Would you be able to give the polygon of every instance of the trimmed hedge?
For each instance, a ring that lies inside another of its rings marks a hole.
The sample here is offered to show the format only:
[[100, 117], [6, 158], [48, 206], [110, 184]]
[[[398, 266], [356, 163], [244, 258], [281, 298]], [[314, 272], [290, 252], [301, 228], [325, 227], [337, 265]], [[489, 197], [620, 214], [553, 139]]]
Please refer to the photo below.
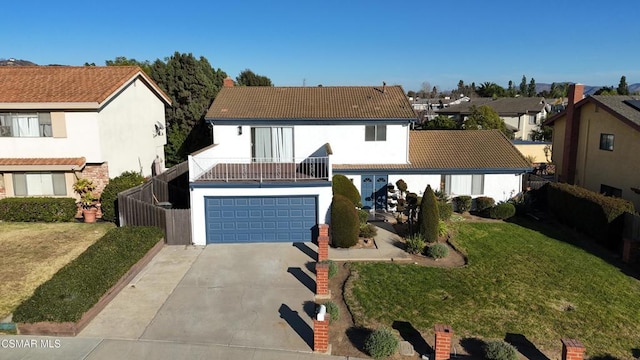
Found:
[[458, 196], [453, 198], [452, 200], [455, 205], [455, 211], [459, 213], [461, 213], [471, 210], [472, 200], [471, 196], [463, 195], [462, 196]]
[[591, 236], [610, 249], [615, 249], [619, 246], [622, 235], [624, 212], [635, 212], [633, 203], [624, 199], [605, 196], [580, 187], [563, 183], [548, 183], [544, 187], [547, 197], [547, 209], [562, 222], [577, 229], [581, 232]]
[[430, 243], [438, 240], [438, 233], [440, 215], [439, 215], [436, 197], [430, 185], [428, 185], [424, 192], [420, 207], [419, 220], [419, 230], [425, 240]]
[[475, 199], [475, 209], [477, 212], [481, 212], [488, 209], [492, 208], [495, 204], [495, 200], [494, 199], [490, 197], [480, 196]]
[[331, 234], [332, 244], [337, 247], [344, 248], [348, 248], [357, 245], [360, 228], [360, 224], [356, 209], [351, 201], [346, 197], [339, 194], [334, 194], [331, 206]]
[[333, 195], [339, 194], [346, 197], [348, 199], [354, 204], [354, 206], [359, 208], [362, 207], [361, 200], [361, 196], [354, 184], [345, 176], [340, 174], [337, 174], [332, 176], [332, 185]]
[[451, 203], [444, 202], [442, 201], [438, 201], [437, 203], [439, 216], [440, 220], [447, 221], [449, 221], [453, 213], [453, 207]]
[[516, 212], [515, 206], [511, 203], [506, 202], [502, 202], [494, 206], [489, 209], [489, 216], [494, 219], [502, 219], [502, 220], [510, 218], [514, 216]]
[[73, 221], [77, 210], [76, 200], [72, 198], [34, 197], [18, 197], [14, 198], [7, 198], [0, 200], [0, 220], [4, 221], [21, 222], [68, 222]]
[[109, 182], [105, 187], [101, 195], [101, 201], [102, 219], [106, 221], [116, 222], [117, 218], [116, 214], [117, 204], [117, 194], [121, 192], [142, 184], [144, 183], [145, 179], [143, 176], [135, 172], [125, 172], [120, 175], [110, 180]]
[[153, 227], [122, 227], [112, 229], [79, 256], [61, 269], [49, 280], [39, 286], [31, 297], [18, 306], [13, 315], [13, 321], [27, 323], [47, 321], [56, 322], [77, 322], [85, 312], [95, 305], [100, 298], [137, 262], [163, 237], [163, 233], [160, 229]]

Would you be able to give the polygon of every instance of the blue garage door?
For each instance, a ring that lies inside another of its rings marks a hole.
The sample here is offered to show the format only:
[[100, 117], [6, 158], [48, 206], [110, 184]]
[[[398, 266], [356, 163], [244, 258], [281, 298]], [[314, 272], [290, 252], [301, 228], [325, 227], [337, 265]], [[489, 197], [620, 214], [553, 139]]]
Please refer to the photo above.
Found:
[[317, 198], [313, 196], [273, 196], [271, 197], [205, 197], [205, 204], [207, 235], [207, 243], [274, 242], [311, 241], [311, 230], [317, 223]]

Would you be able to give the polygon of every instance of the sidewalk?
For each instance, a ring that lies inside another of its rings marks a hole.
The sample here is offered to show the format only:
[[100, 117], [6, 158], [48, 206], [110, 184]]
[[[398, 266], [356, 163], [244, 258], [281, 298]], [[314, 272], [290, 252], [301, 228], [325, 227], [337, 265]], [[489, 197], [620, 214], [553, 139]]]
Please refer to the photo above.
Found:
[[401, 238], [394, 232], [390, 223], [381, 221], [371, 222], [378, 229], [378, 233], [374, 238], [376, 247], [364, 249], [343, 249], [330, 247], [329, 252], [329, 258], [334, 261], [411, 261], [410, 257], [404, 250], [402, 246]]

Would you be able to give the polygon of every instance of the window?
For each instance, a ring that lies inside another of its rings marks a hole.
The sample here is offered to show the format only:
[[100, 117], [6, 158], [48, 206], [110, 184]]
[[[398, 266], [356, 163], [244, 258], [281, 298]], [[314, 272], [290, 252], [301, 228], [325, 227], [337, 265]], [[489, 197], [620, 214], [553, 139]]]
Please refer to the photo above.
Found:
[[536, 123], [536, 116], [534, 115], [529, 115], [529, 124], [531, 125], [535, 125]]
[[65, 177], [64, 173], [14, 173], [13, 176], [14, 194], [17, 196], [67, 196]]
[[256, 162], [293, 162], [294, 153], [293, 146], [293, 127], [256, 127], [251, 129], [252, 143], [253, 145], [252, 154]]
[[603, 184], [601, 184], [600, 193], [606, 196], [615, 197], [622, 197], [622, 191], [621, 189], [610, 186]]
[[484, 192], [484, 174], [476, 174], [474, 175], [445, 175], [445, 192], [450, 195], [482, 195]]
[[386, 125], [368, 125], [366, 126], [365, 127], [365, 141], [386, 141]]
[[601, 134], [600, 137], [600, 147], [598, 147], [602, 150], [613, 151], [614, 147], [614, 135], [612, 134]]
[[0, 113], [0, 136], [5, 137], [51, 137], [52, 135], [51, 115], [47, 112], [41, 113]]

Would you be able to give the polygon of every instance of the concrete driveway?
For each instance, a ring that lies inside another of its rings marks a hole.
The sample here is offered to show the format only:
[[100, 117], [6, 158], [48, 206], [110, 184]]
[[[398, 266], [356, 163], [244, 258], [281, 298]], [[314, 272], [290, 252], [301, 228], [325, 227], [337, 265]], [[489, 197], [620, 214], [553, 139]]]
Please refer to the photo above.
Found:
[[[206, 344], [312, 352], [313, 337], [311, 316], [314, 310], [315, 277], [309, 269], [314, 261], [316, 248], [310, 243], [271, 243], [267, 244], [217, 244], [208, 246], [193, 256], [193, 263], [172, 291], [167, 291], [167, 285], [161, 285], [163, 268], [179, 273], [179, 263], [172, 262], [169, 256], [177, 250], [167, 247], [158, 255], [167, 259], [152, 262], [138, 280], [135, 289], [127, 288], [84, 330], [81, 336], [118, 339], [131, 338], [177, 342], [192, 344]], [[136, 312], [136, 306], [148, 313], [142, 320]], [[145, 283], [145, 276], [156, 283]], [[178, 275], [164, 272], [167, 278]], [[131, 312], [129, 316], [123, 316], [122, 312]], [[160, 304], [157, 297], [165, 300]], [[145, 302], [150, 309], [144, 310]], [[155, 300], [159, 305], [153, 306]]]

